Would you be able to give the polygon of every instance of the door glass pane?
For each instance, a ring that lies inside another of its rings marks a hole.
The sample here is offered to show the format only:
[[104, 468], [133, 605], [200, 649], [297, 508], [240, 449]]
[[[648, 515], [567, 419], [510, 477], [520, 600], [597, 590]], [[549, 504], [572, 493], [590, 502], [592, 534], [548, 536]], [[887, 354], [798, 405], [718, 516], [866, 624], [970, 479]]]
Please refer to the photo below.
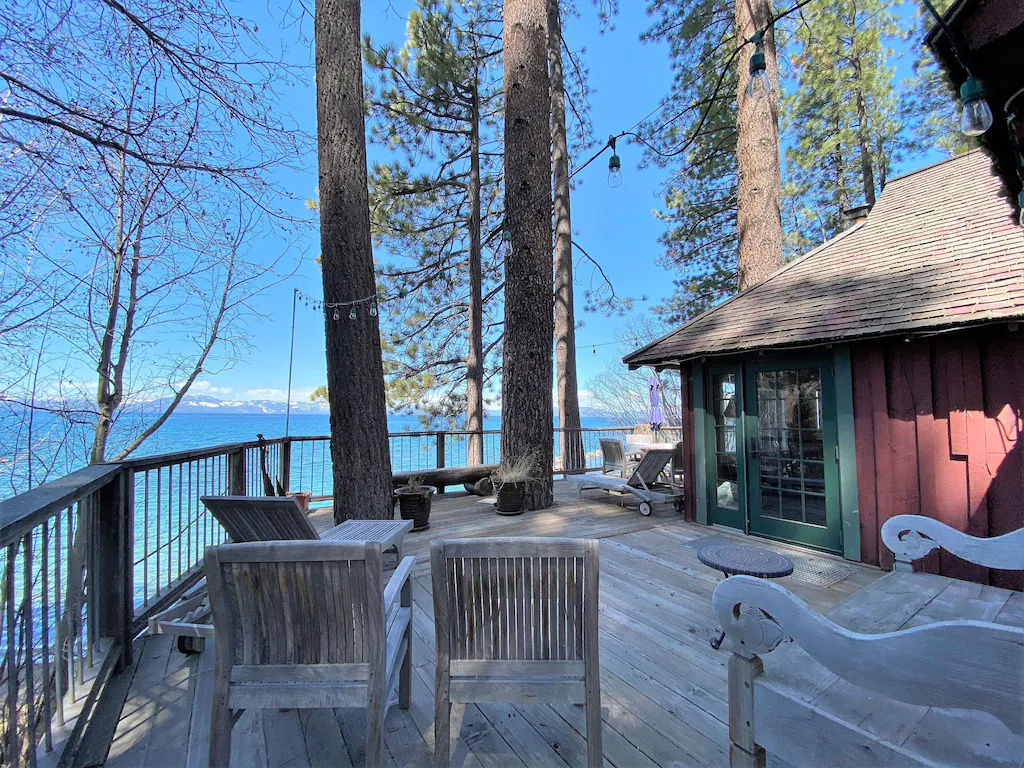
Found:
[[760, 490], [761, 516], [822, 526], [826, 524], [820, 370], [816, 367], [760, 372], [756, 374]]
[[738, 466], [736, 436], [736, 380], [734, 374], [712, 374], [712, 411], [715, 421], [715, 434], [717, 502], [718, 507], [739, 510]]

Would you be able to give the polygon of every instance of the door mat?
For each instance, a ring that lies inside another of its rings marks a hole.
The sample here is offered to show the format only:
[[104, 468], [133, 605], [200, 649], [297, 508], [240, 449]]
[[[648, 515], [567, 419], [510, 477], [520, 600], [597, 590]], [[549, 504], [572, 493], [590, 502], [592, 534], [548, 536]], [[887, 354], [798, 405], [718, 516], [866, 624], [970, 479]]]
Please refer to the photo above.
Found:
[[[857, 566], [839, 560], [806, 554], [800, 554], [787, 550], [783, 554], [795, 563], [792, 578], [808, 583], [825, 587], [832, 586], [857, 572]], [[710, 535], [686, 543], [685, 546], [697, 549], [710, 544], [740, 544], [771, 549], [771, 545], [761, 540], [754, 541], [742, 540], [738, 537], [721, 534]]]

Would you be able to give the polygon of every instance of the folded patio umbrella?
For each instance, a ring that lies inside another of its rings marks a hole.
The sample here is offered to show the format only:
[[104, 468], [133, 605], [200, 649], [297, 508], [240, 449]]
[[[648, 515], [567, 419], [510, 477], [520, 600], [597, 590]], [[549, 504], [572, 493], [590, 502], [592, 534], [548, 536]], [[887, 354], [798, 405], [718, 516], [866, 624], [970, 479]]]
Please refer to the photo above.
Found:
[[661, 396], [660, 391], [660, 382], [656, 374], [652, 374], [649, 379], [649, 393], [650, 409], [648, 421], [653, 432], [658, 432], [663, 425], [664, 419], [660, 403]]

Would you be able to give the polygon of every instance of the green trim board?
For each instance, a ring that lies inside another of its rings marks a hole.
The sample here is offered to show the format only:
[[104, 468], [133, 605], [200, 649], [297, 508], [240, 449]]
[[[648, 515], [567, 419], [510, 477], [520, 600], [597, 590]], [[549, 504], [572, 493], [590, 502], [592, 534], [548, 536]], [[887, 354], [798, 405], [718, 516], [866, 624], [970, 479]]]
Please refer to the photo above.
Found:
[[706, 426], [704, 367], [703, 363], [695, 360], [692, 364], [692, 399], [694, 412], [693, 417], [694, 439], [694, 463], [696, 479], [696, 519], [699, 524], [709, 525], [709, 517], [706, 474], [706, 462], [704, 438]]
[[861, 562], [861, 540], [859, 520], [859, 500], [858, 496], [853, 396], [852, 369], [849, 346], [843, 345], [833, 349], [834, 380], [836, 407], [836, 418], [838, 437], [839, 477], [841, 508], [843, 555], [848, 560]]

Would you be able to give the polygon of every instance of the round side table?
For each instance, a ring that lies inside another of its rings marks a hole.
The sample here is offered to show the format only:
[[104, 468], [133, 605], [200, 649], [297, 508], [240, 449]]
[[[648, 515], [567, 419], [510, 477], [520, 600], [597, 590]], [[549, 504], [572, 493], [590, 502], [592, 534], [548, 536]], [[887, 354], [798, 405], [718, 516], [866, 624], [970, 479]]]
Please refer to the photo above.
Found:
[[[698, 559], [704, 564], [720, 571], [727, 577], [734, 575], [746, 575], [769, 579], [785, 577], [792, 574], [795, 566], [790, 559], [774, 551], [744, 545], [729, 543], [710, 543], [698, 549]], [[717, 651], [726, 637], [723, 630], [719, 637], [710, 641], [713, 648]]]

